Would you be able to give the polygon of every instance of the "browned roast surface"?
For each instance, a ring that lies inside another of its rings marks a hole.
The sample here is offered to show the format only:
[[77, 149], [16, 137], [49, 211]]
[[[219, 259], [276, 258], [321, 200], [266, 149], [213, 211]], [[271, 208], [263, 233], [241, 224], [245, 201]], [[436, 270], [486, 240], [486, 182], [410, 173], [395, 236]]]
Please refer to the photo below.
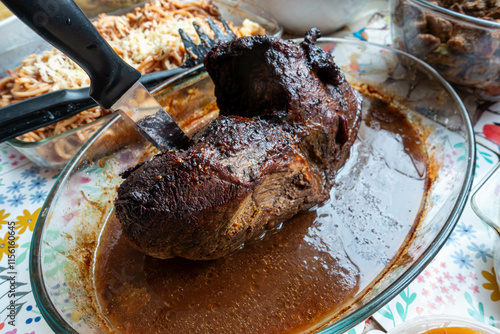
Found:
[[173, 150], [158, 156], [125, 175], [126, 179], [119, 188], [115, 208], [123, 230], [134, 246], [149, 255], [160, 258], [182, 257], [190, 259], [214, 259], [224, 256], [238, 248], [246, 241], [256, 237], [302, 210], [306, 210], [326, 200], [337, 170], [342, 167], [349, 154], [349, 150], [355, 139], [360, 119], [360, 98], [344, 79], [330, 55], [314, 44], [319, 32], [314, 28], [300, 45], [266, 36], [243, 38], [218, 46], [207, 55], [204, 65], [214, 82], [220, 116], [192, 140], [191, 145], [185, 150]]

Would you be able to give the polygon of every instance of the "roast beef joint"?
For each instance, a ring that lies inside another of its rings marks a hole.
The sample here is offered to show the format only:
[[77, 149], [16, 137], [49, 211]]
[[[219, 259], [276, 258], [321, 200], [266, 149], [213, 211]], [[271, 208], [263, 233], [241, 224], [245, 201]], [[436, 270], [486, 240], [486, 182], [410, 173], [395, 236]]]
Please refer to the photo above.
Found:
[[310, 209], [327, 200], [337, 172], [348, 158], [350, 149], [355, 140], [361, 118], [361, 97], [347, 82], [329, 53], [315, 44], [320, 34], [318, 30], [310, 29], [302, 43], [298, 44], [268, 36], [245, 37], [216, 46], [205, 58], [204, 64], [215, 86], [219, 116], [195, 136], [187, 148], [167, 151], [125, 173], [115, 201], [115, 213], [132, 245], [148, 255], [159, 258], [181, 257], [193, 260], [217, 259], [233, 252], [250, 240], [255, 240], [301, 211]]

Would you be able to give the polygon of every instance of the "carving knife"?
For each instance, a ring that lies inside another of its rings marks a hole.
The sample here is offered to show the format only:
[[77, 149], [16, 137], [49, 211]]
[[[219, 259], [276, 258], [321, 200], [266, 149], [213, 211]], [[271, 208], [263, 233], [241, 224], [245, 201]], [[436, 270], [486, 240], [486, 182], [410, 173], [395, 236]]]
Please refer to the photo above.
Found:
[[118, 111], [149, 141], [161, 151], [185, 146], [189, 140], [187, 136], [149, 92], [139, 81], [141, 74], [118, 56], [80, 9], [72, 0], [1, 0], [17, 17], [43, 38], [71, 58], [85, 70], [91, 79], [90, 96], [103, 108]]

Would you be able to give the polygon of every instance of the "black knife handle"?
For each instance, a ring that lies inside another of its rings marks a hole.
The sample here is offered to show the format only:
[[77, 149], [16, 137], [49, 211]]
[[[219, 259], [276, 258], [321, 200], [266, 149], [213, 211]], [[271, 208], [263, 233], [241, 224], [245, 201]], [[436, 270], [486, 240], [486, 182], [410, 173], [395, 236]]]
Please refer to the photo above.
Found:
[[[41, 95], [0, 108], [0, 143], [34, 130], [57, 122], [68, 118], [80, 112], [97, 105], [94, 100], [89, 97], [89, 88], [58, 90]], [[167, 79], [182, 72], [186, 71], [186, 68], [180, 67], [178, 68], [145, 74], [139, 80], [144, 86], [150, 90]]]
[[37, 33], [80, 65], [88, 74], [91, 80], [90, 95], [95, 100], [104, 108], [108, 109], [140, 78], [140, 72], [130, 66], [117, 55], [95, 28], [78, 6], [71, 0], [1, 0], [15, 15]]
[[35, 99], [31, 100], [27, 100], [2, 108], [0, 115], [0, 143], [28, 132], [69, 117], [72, 115], [97, 105], [95, 101], [88, 97], [88, 87], [75, 90], [61, 90], [50, 93], [40, 100]]

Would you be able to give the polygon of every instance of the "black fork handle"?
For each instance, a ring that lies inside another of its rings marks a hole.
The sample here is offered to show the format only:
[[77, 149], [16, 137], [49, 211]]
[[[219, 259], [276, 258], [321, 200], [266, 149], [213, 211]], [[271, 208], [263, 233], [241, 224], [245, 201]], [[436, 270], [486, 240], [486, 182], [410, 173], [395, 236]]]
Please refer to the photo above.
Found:
[[130, 66], [115, 53], [76, 4], [71, 0], [1, 0], [11, 11], [33, 30], [80, 65], [88, 74], [91, 80], [90, 96], [106, 109], [110, 108], [140, 77], [140, 72]]

